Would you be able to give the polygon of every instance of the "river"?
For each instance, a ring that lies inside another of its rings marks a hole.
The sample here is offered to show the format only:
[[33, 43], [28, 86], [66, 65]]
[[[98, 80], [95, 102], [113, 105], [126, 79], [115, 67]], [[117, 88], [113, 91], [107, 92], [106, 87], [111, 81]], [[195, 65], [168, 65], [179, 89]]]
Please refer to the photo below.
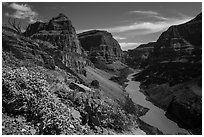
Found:
[[139, 85], [140, 87], [140, 82], [132, 81], [131, 79], [135, 73], [131, 74], [126, 78], [130, 81], [125, 83], [127, 84], [127, 87], [125, 88], [126, 92], [128, 92], [130, 96], [130, 97], [134, 103], [138, 104], [147, 108], [149, 108], [149, 111], [144, 115], [140, 117], [140, 119], [152, 126], [156, 127], [157, 128], [165, 134], [176, 134], [181, 133], [188, 134], [188, 131], [182, 128], [178, 127], [178, 125], [174, 122], [169, 119], [165, 116], [165, 111], [159, 108], [146, 99], [146, 97], [143, 93], [138, 90], [140, 90]]

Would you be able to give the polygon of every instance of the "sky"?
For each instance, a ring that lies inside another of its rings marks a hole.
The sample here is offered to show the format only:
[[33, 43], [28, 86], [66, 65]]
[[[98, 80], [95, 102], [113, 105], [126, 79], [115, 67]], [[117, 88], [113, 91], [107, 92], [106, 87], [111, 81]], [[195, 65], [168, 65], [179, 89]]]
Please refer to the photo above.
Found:
[[105, 30], [112, 33], [113, 37], [118, 41], [121, 46], [123, 50], [133, 49], [141, 44], [155, 41], [160, 37], [161, 33], [168, 29], [171, 25], [175, 25], [187, 22], [193, 18], [197, 15], [202, 11], [202, 3], [200, 2], [158, 2], [108, 2], [104, 3], [98, 2], [55, 2], [39, 2], [19, 3], [21, 2], [8, 3], [2, 2], [2, 24], [8, 24], [8, 18], [14, 19], [18, 22], [20, 22], [23, 30], [25, 30], [29, 23], [33, 23], [37, 21], [49, 21], [53, 17], [57, 16], [59, 13], [63, 13], [68, 16], [71, 20], [73, 25], [78, 33], [89, 30], [97, 29], [101, 30]]

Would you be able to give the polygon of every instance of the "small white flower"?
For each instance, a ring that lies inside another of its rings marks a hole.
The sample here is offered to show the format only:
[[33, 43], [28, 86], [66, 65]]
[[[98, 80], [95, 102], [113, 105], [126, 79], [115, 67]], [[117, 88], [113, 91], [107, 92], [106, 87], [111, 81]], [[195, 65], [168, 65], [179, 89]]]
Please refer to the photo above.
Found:
[[21, 131], [23, 132], [27, 130], [23, 129]]

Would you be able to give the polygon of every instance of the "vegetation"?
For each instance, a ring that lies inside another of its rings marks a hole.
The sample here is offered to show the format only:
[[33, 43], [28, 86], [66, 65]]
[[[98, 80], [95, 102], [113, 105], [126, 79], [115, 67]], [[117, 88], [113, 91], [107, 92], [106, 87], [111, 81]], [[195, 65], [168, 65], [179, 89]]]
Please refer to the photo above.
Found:
[[96, 88], [99, 88], [99, 82], [97, 80], [93, 80], [91, 83], [91, 87], [92, 86]]
[[[29, 135], [33, 134], [38, 135], [51, 134], [55, 135], [64, 134], [118, 134], [129, 130], [133, 127], [137, 127], [137, 123], [132, 119], [137, 119], [137, 115], [131, 113], [124, 109], [125, 107], [121, 106], [114, 100], [106, 96], [100, 89], [92, 88], [92, 91], [81, 92], [80, 90], [73, 90], [69, 88], [70, 83], [73, 81], [79, 82], [79, 80], [73, 75], [57, 67], [53, 70], [48, 69], [23, 60], [19, 60], [7, 52], [3, 52], [2, 86], [2, 107], [3, 113], [2, 118], [2, 134], [8, 134]], [[77, 117], [73, 110], [78, 112], [80, 116]], [[87, 111], [87, 106], [91, 108], [91, 112]], [[95, 87], [100, 84], [95, 80]]]

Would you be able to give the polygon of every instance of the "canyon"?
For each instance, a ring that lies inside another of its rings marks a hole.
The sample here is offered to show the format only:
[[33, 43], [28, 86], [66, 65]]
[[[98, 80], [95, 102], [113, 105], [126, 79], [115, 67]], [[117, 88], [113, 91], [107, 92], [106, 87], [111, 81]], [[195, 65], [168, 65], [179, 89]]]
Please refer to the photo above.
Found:
[[[102, 30], [91, 30], [77, 34], [71, 20], [65, 14], [61, 13], [46, 22], [38, 21], [29, 25], [24, 33], [19, 34], [13, 29], [7, 26], [2, 26], [2, 116], [2, 130], [3, 134], [29, 134], [42, 135], [51, 134], [56, 135], [83, 134], [106, 134], [104, 135], [120, 134], [202, 134], [202, 54], [202, 15], [201, 13], [193, 19], [186, 23], [169, 27], [169, 29], [161, 34], [157, 41], [141, 45], [135, 49], [126, 51], [122, 51], [119, 43], [109, 32]], [[160, 124], [150, 121], [150, 116], [162, 117]], [[139, 69], [139, 73], [133, 73]], [[167, 123], [171, 123], [168, 128]], [[166, 122], [163, 126], [162, 121]]]

